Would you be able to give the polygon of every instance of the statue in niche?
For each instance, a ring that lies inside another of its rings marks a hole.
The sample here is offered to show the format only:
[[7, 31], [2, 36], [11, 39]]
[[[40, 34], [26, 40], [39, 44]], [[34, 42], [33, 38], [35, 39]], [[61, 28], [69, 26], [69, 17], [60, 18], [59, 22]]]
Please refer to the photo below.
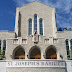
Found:
[[37, 41], [37, 31], [34, 31], [34, 41]]

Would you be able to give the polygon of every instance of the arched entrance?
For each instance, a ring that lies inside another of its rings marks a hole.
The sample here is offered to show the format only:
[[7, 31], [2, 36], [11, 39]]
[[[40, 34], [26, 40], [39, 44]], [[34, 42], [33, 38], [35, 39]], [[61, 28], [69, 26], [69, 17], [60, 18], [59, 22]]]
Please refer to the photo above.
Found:
[[55, 47], [53, 45], [49, 46], [46, 50], [46, 59], [57, 59], [57, 53], [55, 52], [57, 52]]
[[16, 47], [16, 48], [13, 53], [14, 55], [14, 59], [25, 59], [25, 53], [24, 49], [20, 46]]
[[29, 52], [29, 59], [41, 59], [41, 54], [40, 49], [36, 46], [35, 46], [31, 48]]

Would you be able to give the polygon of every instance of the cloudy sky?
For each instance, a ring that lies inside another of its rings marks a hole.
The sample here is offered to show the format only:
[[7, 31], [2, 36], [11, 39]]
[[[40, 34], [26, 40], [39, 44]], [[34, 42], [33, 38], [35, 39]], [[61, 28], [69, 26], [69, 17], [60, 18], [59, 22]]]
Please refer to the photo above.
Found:
[[[16, 8], [17, 7], [19, 7], [27, 4], [35, 0], [0, 0], [0, 30], [5, 30], [14, 31], [15, 22]], [[72, 0], [36, 0], [45, 4], [56, 8], [56, 16], [57, 28], [61, 28], [59, 27], [63, 28], [67, 27], [68, 29], [71, 28], [72, 28]]]

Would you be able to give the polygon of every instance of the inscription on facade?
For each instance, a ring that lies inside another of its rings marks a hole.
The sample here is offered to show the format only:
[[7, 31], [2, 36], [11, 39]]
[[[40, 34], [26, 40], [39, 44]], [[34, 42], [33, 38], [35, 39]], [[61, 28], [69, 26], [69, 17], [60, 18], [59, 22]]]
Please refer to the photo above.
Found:
[[6, 67], [65, 67], [65, 62], [55, 61], [8, 61], [10, 62], [6, 62]]

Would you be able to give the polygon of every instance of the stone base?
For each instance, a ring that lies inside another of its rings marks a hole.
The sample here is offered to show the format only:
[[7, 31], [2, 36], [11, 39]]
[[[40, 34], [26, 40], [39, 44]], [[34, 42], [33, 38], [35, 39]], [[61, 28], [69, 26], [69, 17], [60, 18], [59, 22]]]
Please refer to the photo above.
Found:
[[[0, 61], [0, 72], [72, 72], [72, 61], [71, 60], [66, 60], [65, 62], [64, 60], [42, 60], [43, 61], [45, 62], [47, 61], [48, 62], [48, 65], [44, 67], [43, 67], [43, 64], [42, 67], [38, 67], [37, 65], [36, 67], [32, 66], [30, 67], [28, 66], [28, 67], [25, 67], [25, 66], [24, 67], [22, 65], [20, 66], [20, 62], [23, 62], [19, 60], [18, 61], [16, 60], [17, 63], [19, 62], [19, 67], [17, 65], [15, 66], [14, 64], [15, 64], [15, 60], [12, 61], [3, 61], [4, 60]], [[32, 61], [32, 60], [26, 60], [28, 62], [28, 61], [30, 62], [30, 61]], [[37, 61], [38, 62], [41, 63], [41, 60]], [[13, 65], [10, 64], [8, 64], [12, 62], [13, 63]], [[54, 62], [56, 65], [54, 66]], [[23, 61], [24, 63], [25, 61]], [[50, 64], [49, 62], [51, 62]], [[64, 65], [64, 63], [66, 64]], [[53, 66], [51, 64], [53, 64]], [[33, 60], [35, 62], [35, 61]], [[56, 64], [56, 63], [58, 63]], [[27, 66], [27, 64], [26, 65]], [[57, 65], [57, 64], [59, 64]], [[47, 66], [49, 66], [47, 67]], [[9, 66], [8, 66], [9, 65]]]
[[6, 72], [66, 72], [66, 69], [64, 68], [8, 68], [7, 67]]

